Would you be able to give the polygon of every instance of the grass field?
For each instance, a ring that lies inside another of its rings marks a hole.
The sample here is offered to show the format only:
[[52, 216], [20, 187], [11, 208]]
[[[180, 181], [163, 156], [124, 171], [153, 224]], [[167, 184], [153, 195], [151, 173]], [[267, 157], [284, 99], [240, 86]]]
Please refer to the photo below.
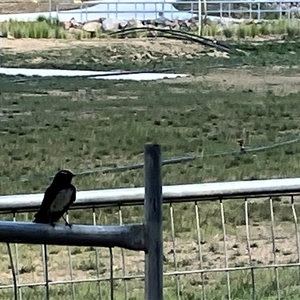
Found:
[[[102, 167], [134, 164], [143, 160], [143, 147], [146, 142], [157, 142], [161, 144], [164, 158], [199, 154], [199, 159], [192, 162], [163, 167], [163, 184], [175, 184], [271, 178], [297, 177], [300, 147], [297, 143], [251, 154], [216, 157], [205, 157], [210, 153], [239, 150], [236, 139], [244, 137], [247, 147], [265, 146], [299, 137], [299, 95], [299, 42], [247, 43], [238, 45], [247, 54], [238, 54], [228, 57], [216, 52], [185, 43], [161, 40], [149, 42], [140, 40], [60, 43], [45, 41], [33, 42], [4, 40], [3, 65], [7, 67], [61, 68], [98, 70], [152, 68], [154, 63], [157, 69], [164, 67], [191, 74], [190, 78], [152, 82], [111, 81], [80, 78], [34, 78], [29, 81], [14, 82], [15, 78], [0, 75], [0, 113], [1, 119], [0, 194], [11, 194], [44, 192], [51, 175], [61, 168], [67, 168], [76, 172]], [[196, 248], [195, 206], [191, 204], [174, 204], [174, 217], [178, 268], [182, 270], [200, 268]], [[219, 204], [201, 203], [199, 207], [206, 267], [223, 267]], [[269, 201], [262, 199], [250, 202], [251, 235], [258, 245], [253, 255], [264, 264], [273, 259], [270, 240]], [[243, 202], [229, 201], [225, 205], [230, 257], [230, 263], [233, 267], [246, 262]], [[79, 190], [143, 186], [143, 171], [138, 170], [77, 177], [74, 182]], [[291, 211], [288, 200], [280, 197], [274, 204], [277, 234], [281, 238], [279, 262], [290, 262], [296, 259]], [[35, 282], [43, 279], [39, 246], [19, 245], [21, 282]], [[79, 279], [96, 276], [95, 249], [72, 247], [74, 276]], [[50, 248], [50, 278], [55, 281], [69, 278], [67, 248], [54, 246]], [[297, 299], [300, 291], [298, 268], [279, 270], [282, 299]], [[274, 272], [260, 270], [255, 273], [257, 299], [276, 299]], [[250, 271], [239, 271], [232, 274], [231, 282], [233, 299], [251, 299]], [[210, 274], [205, 278], [207, 299], [226, 299], [226, 277], [220, 274]], [[201, 275], [180, 276], [181, 299], [201, 299]], [[170, 210], [166, 205], [164, 218], [165, 270], [174, 270], [170, 217]], [[127, 273], [143, 274], [143, 253], [126, 252]], [[113, 208], [96, 210], [97, 223], [105, 224], [119, 223], [119, 211]], [[96, 299], [99, 287], [97, 283], [76, 285], [77, 299]], [[142, 208], [122, 208], [122, 215], [124, 223], [141, 221], [143, 216]], [[2, 260], [0, 264], [1, 284], [11, 282], [5, 245], [0, 247]], [[129, 299], [142, 299], [143, 281], [127, 281]], [[92, 214], [87, 211], [74, 211], [69, 215], [75, 223], [92, 224]], [[165, 281], [165, 299], [176, 299], [176, 279], [167, 277]], [[28, 288], [23, 290], [23, 299], [44, 299], [43, 288]], [[55, 286], [50, 290], [54, 299], [70, 298], [70, 287]], [[108, 252], [101, 249], [101, 275], [109, 277]], [[124, 283], [115, 281], [116, 300], [124, 299]], [[116, 275], [122, 275], [121, 251], [115, 250]], [[109, 287], [104, 282], [101, 286], [103, 299], [108, 299]], [[0, 299], [10, 299], [12, 294], [0, 290]], [[19, 219], [31, 220], [31, 213], [19, 215]], [[234, 248], [235, 244], [239, 245], [239, 255]], [[295, 207], [299, 211], [298, 198]]]
[[[274, 18], [274, 20], [264, 21], [258, 24], [254, 22], [237, 24], [229, 24], [225, 26], [221, 26], [215, 21], [208, 22], [201, 27], [201, 35], [205, 37], [212, 37], [217, 39], [236, 40], [242, 40], [252, 38], [267, 38], [274, 37], [279, 38], [294, 39], [299, 37], [300, 33], [300, 23], [298, 19], [279, 19]], [[0, 23], [0, 29], [3, 35], [11, 38], [22, 39], [20, 38], [45, 39], [62, 39], [75, 40], [98, 39], [106, 39], [111, 37], [107, 31], [100, 29], [93, 33], [84, 30], [72, 28], [70, 30], [64, 29], [66, 27], [57, 19], [49, 19], [39, 15], [35, 21], [26, 22], [24, 21], [18, 21], [11, 19], [7, 22]], [[145, 31], [140, 31], [128, 34], [127, 37], [145, 37], [148, 33]], [[198, 34], [197, 28], [190, 28], [188, 33]], [[157, 35], [161, 36], [165, 36], [167, 33], [157, 32]], [[118, 38], [118, 36], [114, 34], [113, 38]]]

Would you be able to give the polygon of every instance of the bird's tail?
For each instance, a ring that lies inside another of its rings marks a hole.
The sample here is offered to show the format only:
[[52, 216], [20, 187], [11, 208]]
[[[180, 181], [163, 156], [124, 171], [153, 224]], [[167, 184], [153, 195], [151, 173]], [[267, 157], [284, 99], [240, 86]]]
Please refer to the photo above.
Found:
[[45, 223], [45, 224], [49, 223], [49, 218], [48, 218], [45, 216], [38, 213], [36, 214], [35, 214], [33, 222], [36, 223]]

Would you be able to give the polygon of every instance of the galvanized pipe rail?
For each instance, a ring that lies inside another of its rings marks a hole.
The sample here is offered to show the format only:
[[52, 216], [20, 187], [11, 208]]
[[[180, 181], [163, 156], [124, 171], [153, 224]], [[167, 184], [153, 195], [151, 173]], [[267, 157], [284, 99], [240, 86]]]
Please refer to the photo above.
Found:
[[[206, 183], [182, 185], [178, 185], [162, 186], [163, 203], [183, 202], [193, 200], [197, 201], [241, 198], [245, 197], [249, 198], [258, 196], [263, 197], [267, 196], [288, 195], [300, 195], [300, 178], [289, 178], [285, 179], [277, 179], [257, 180], [226, 182]], [[144, 205], [145, 190], [142, 188], [132, 188], [110, 189], [83, 191], [77, 192], [77, 199], [71, 209], [113, 206]], [[35, 211], [40, 205], [43, 198], [43, 194], [25, 194], [21, 195], [14, 195], [0, 196], [0, 213], [15, 212], [24, 212]]]

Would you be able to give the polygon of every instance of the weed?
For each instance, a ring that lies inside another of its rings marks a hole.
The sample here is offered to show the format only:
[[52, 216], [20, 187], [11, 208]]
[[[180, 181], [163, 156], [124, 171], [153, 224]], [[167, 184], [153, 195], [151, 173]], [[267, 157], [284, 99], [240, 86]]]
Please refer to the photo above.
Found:
[[246, 28], [243, 26], [239, 26], [237, 30], [237, 37], [240, 39], [245, 39], [246, 35]]
[[233, 37], [233, 31], [232, 30], [228, 28], [224, 28], [223, 31], [224, 36], [229, 39]]
[[250, 28], [250, 34], [252, 38], [255, 38], [258, 34], [259, 33], [258, 26], [255, 24], [253, 24]]

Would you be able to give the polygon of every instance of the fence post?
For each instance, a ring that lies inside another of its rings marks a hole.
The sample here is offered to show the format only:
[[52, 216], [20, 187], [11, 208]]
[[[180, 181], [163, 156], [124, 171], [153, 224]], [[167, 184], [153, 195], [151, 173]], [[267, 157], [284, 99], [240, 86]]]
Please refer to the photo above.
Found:
[[161, 167], [162, 165], [160, 145], [156, 144], [147, 144], [144, 152], [145, 184], [145, 247], [145, 300], [163, 300], [163, 250], [162, 227], [162, 188]]
[[1, 30], [0, 33], [0, 69], [2, 65], [2, 42], [3, 34]]
[[52, 0], [50, 0], [48, 1], [49, 13], [49, 17], [51, 20], [52, 16]]

